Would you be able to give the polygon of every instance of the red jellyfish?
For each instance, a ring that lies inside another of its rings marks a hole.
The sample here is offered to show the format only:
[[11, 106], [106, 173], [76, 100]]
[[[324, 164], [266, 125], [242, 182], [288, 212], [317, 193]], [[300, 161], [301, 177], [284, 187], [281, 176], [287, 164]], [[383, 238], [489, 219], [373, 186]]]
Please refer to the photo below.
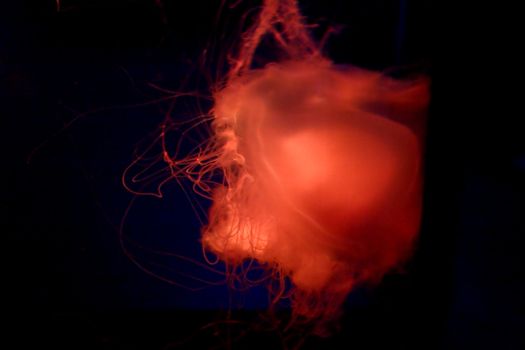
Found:
[[[379, 73], [351, 67], [339, 67], [323, 56], [305, 28], [295, 0], [266, 0], [254, 24], [245, 34], [228, 76], [215, 90], [211, 124], [213, 136], [207, 147], [191, 158], [191, 178], [197, 188], [207, 193], [213, 202], [206, 225], [202, 231], [202, 245], [233, 269], [249, 260], [255, 260], [270, 270], [281, 283], [281, 290], [275, 291], [277, 301], [284, 290], [290, 299], [294, 319], [320, 324], [337, 318], [346, 297], [353, 288], [361, 284], [378, 282], [388, 272], [400, 266], [411, 254], [420, 224], [422, 188], [422, 155], [424, 119], [429, 99], [428, 80], [423, 77], [400, 81]], [[279, 45], [283, 58], [262, 68], [252, 68], [252, 59], [262, 37], [271, 38]], [[217, 172], [221, 172], [222, 182], [213, 182]], [[185, 161], [170, 160], [170, 164], [189, 164]]]

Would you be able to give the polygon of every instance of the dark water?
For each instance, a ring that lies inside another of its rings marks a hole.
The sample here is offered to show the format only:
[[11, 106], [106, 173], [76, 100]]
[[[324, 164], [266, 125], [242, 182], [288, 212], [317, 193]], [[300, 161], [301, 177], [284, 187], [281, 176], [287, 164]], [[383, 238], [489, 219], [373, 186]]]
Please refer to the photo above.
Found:
[[[171, 286], [140, 271], [125, 256], [119, 244], [118, 225], [132, 196], [121, 187], [120, 175], [133, 158], [133, 150], [161, 122], [169, 103], [142, 104], [163, 96], [148, 84], [177, 89], [181, 80], [190, 76], [189, 90], [206, 88], [206, 79], [197, 80], [197, 58], [205, 45], [219, 41], [212, 28], [223, 27], [234, 35], [240, 15], [249, 5], [246, 1], [214, 22], [220, 1], [166, 2], [162, 11], [151, 1], [122, 1], [63, 1], [63, 12], [56, 14], [53, 1], [13, 1], [2, 6], [0, 61], [2, 111], [2, 167], [3, 250], [4, 319], [12, 348], [117, 349], [215, 349], [279, 348], [282, 336], [256, 328], [260, 321], [257, 310], [265, 307], [268, 301], [262, 288], [231, 296], [223, 285], [196, 291]], [[314, 34], [319, 35], [329, 25], [338, 25], [341, 31], [325, 48], [336, 63], [348, 63], [378, 69], [407, 63], [428, 71], [433, 80], [426, 162], [425, 205], [421, 237], [415, 255], [403, 273], [390, 275], [376, 290], [360, 290], [349, 297], [339, 333], [327, 339], [306, 339], [305, 349], [385, 348], [398, 349], [518, 349], [523, 347], [524, 307], [523, 259], [525, 152], [518, 129], [497, 113], [486, 122], [472, 106], [481, 100], [467, 100], [461, 92], [451, 91], [475, 88], [464, 80], [447, 80], [441, 55], [449, 55], [431, 39], [431, 1], [314, 1], [302, 2], [303, 12], [321, 25]], [[199, 223], [178, 185], [167, 185], [164, 200], [142, 198], [131, 208], [126, 233], [147, 246], [176, 251], [200, 260], [198, 241]], [[154, 270], [188, 284], [195, 283], [177, 272], [214, 279], [215, 275], [176, 259], [153, 257], [139, 250], [140, 261], [161, 263], [173, 270]], [[212, 60], [204, 64], [211, 76], [221, 71], [220, 63]], [[92, 112], [60, 131], [70, 121], [83, 112]], [[227, 328], [222, 320], [236, 320]], [[197, 106], [190, 100], [189, 110]], [[234, 314], [227, 315], [230, 304]]]

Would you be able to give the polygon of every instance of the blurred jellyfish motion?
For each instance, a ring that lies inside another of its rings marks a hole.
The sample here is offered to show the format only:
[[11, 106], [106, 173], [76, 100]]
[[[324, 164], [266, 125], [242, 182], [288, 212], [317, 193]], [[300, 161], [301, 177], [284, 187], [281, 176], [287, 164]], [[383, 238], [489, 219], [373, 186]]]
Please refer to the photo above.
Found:
[[[221, 262], [226, 280], [246, 276], [253, 267], [266, 272], [258, 281], [269, 286], [272, 307], [287, 299], [292, 313], [290, 324], [308, 324], [315, 334], [325, 334], [326, 324], [338, 320], [346, 297], [356, 286], [377, 284], [386, 273], [399, 268], [411, 255], [418, 235], [422, 206], [422, 157], [426, 112], [429, 101], [429, 79], [422, 75], [401, 79], [355, 67], [335, 65], [322, 52], [322, 47], [310, 35], [296, 0], [264, 0], [253, 20], [240, 37], [236, 50], [230, 53], [227, 72], [210, 87], [213, 105], [210, 110], [186, 123], [175, 123], [172, 116], [168, 116], [156, 139], [162, 146], [161, 160], [167, 175], [159, 186], [169, 181], [189, 183], [194, 193], [211, 201], [201, 232], [201, 241], [208, 263]], [[130, 189], [151, 167], [140, 154], [123, 176], [125, 186]], [[278, 57], [257, 68], [254, 63], [260, 44], [272, 41]], [[208, 134], [196, 142], [184, 139], [194, 128], [207, 128]], [[169, 142], [170, 131], [176, 129], [181, 137], [177, 142]]]

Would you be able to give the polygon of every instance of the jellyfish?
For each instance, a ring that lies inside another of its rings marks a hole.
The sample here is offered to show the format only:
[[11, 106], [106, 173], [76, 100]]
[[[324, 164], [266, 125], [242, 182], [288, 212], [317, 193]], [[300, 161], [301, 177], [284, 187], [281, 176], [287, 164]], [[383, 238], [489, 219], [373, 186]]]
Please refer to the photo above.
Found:
[[[243, 34], [239, 47], [231, 56], [228, 74], [213, 87], [213, 107], [209, 112], [212, 135], [206, 145], [184, 159], [165, 155], [165, 160], [179, 177], [181, 173], [192, 182], [194, 190], [212, 200], [207, 220], [202, 228], [201, 243], [207, 253], [212, 253], [233, 270], [247, 261], [254, 261], [268, 269], [279, 287], [272, 287], [275, 302], [284, 297], [289, 299], [294, 319], [321, 325], [338, 318], [347, 295], [357, 286], [378, 283], [385, 274], [401, 266], [410, 257], [417, 239], [422, 209], [422, 158], [426, 109], [429, 101], [429, 79], [423, 76], [400, 81], [383, 73], [333, 63], [310, 36], [295, 0], [265, 0], [251, 27]], [[271, 38], [280, 51], [279, 58], [261, 67], [255, 67], [253, 59], [263, 38]]]

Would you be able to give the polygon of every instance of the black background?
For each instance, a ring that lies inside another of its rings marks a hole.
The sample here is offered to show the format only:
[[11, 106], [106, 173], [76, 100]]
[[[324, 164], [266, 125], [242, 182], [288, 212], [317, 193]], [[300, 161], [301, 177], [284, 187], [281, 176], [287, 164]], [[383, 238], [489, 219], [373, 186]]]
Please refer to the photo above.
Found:
[[[206, 80], [193, 79], [186, 87], [179, 83], [188, 77], [221, 75], [220, 55], [234, 44], [241, 16], [253, 4], [246, 0], [234, 9], [224, 8], [220, 20], [216, 20], [221, 2], [217, 0], [161, 1], [162, 7], [150, 0], [64, 1], [58, 13], [54, 1], [14, 1], [3, 5], [0, 40], [3, 172], [2, 200], [5, 273], [2, 284], [5, 292], [3, 318], [8, 325], [10, 348], [130, 349], [197, 348], [279, 348], [282, 339], [273, 332], [251, 330], [259, 308], [265, 308], [265, 297], [261, 288], [241, 295], [244, 312], [233, 306], [231, 318], [242, 322], [240, 326], [225, 327], [220, 321], [226, 319], [230, 297], [224, 285], [194, 292], [162, 282], [135, 267], [119, 246], [118, 225], [132, 197], [119, 182], [123, 170], [133, 159], [133, 151], [161, 122], [168, 105], [150, 102], [163, 95], [151, 87], [206, 89]], [[513, 115], [488, 105], [493, 94], [482, 92], [490, 84], [473, 82], [468, 74], [478, 75], [468, 58], [442, 44], [436, 33], [447, 20], [435, 20], [431, 1], [316, 1], [301, 1], [301, 9], [310, 22], [320, 23], [314, 33], [318, 38], [329, 25], [340, 29], [326, 45], [327, 54], [337, 63], [349, 63], [372, 69], [414, 64], [432, 77], [432, 98], [428, 126], [423, 227], [415, 255], [402, 274], [390, 274], [377, 289], [358, 291], [349, 297], [340, 332], [327, 339], [306, 339], [305, 349], [357, 349], [386, 347], [394, 349], [523, 349], [524, 313], [522, 267], [523, 258], [525, 153], [519, 129], [512, 123]], [[128, 229], [149, 246], [160, 246], [199, 259], [198, 222], [177, 184], [165, 188], [165, 199], [140, 199], [130, 212]], [[193, 266], [172, 260], [164, 263], [200, 277], [203, 272]], [[198, 64], [203, 48], [216, 44], [203, 66]], [[460, 35], [459, 46], [471, 44], [470, 33]], [[226, 30], [226, 38], [220, 38], [219, 30]]]

